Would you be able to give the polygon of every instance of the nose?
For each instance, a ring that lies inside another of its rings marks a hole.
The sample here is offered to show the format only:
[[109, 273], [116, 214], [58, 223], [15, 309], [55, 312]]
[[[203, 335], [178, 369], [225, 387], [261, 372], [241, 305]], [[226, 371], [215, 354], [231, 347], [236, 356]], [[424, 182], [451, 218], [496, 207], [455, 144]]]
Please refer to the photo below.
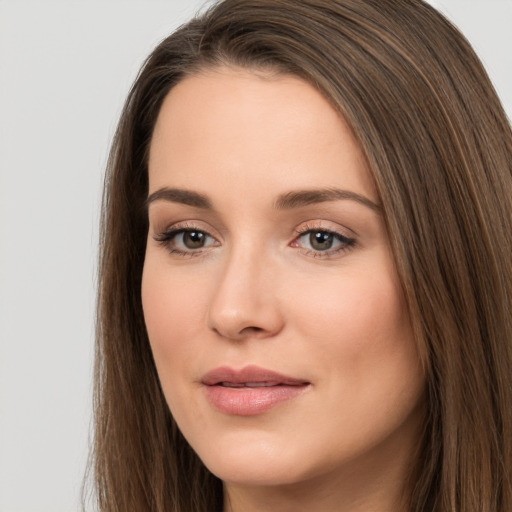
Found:
[[280, 332], [284, 324], [281, 308], [279, 307], [277, 277], [275, 268], [266, 261], [261, 254], [232, 254], [223, 265], [208, 311], [208, 327], [222, 337], [233, 340], [242, 340], [248, 338], [266, 338], [274, 336]]

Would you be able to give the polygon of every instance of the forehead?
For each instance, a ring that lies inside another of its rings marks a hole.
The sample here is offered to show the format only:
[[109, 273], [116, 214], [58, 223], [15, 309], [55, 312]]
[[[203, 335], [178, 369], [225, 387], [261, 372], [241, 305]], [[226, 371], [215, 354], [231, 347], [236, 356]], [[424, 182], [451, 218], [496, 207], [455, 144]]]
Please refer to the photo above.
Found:
[[302, 79], [289, 75], [261, 75], [249, 70], [218, 68], [185, 78], [172, 89], [164, 101], [156, 123], [150, 149], [149, 168], [150, 191], [165, 186], [200, 189], [207, 192], [220, 185], [245, 193], [277, 194], [292, 188], [313, 187], [344, 187], [377, 200], [372, 180], [363, 154], [349, 126], [323, 95]]

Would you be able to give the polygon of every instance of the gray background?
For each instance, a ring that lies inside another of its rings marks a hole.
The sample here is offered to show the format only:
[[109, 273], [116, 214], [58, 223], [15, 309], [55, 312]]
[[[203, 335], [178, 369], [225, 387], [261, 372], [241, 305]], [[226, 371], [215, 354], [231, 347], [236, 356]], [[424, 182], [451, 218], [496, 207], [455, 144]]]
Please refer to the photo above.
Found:
[[[69, 512], [78, 510], [78, 497], [87, 454], [91, 411], [91, 387], [97, 228], [102, 179], [108, 148], [125, 95], [144, 57], [156, 43], [201, 6], [204, 0], [79, 2], [71, 0], [55, 2], [0, 0], [0, 512]], [[508, 111], [512, 115], [512, 0], [431, 0], [464, 31], [484, 61]]]

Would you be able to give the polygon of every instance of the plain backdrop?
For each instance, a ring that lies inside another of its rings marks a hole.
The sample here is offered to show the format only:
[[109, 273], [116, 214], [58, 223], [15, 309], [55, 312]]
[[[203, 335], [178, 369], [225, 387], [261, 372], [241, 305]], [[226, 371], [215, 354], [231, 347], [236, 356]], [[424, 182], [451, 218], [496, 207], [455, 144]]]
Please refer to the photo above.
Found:
[[[91, 388], [98, 222], [102, 180], [109, 145], [124, 99], [140, 65], [155, 44], [204, 4], [203, 0], [74, 1], [0, 0], [0, 512], [69, 512], [79, 510], [80, 488], [87, 456], [91, 418]], [[481, 56], [510, 115], [512, 105], [512, 0], [431, 0], [461, 28]]]

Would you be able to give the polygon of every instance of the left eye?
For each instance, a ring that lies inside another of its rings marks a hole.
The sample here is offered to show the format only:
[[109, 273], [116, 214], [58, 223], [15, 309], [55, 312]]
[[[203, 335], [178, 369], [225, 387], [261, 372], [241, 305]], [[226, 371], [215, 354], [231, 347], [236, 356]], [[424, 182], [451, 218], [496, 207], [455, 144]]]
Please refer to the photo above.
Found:
[[319, 252], [340, 249], [352, 245], [354, 241], [338, 233], [322, 230], [311, 230], [298, 237], [301, 247]]

